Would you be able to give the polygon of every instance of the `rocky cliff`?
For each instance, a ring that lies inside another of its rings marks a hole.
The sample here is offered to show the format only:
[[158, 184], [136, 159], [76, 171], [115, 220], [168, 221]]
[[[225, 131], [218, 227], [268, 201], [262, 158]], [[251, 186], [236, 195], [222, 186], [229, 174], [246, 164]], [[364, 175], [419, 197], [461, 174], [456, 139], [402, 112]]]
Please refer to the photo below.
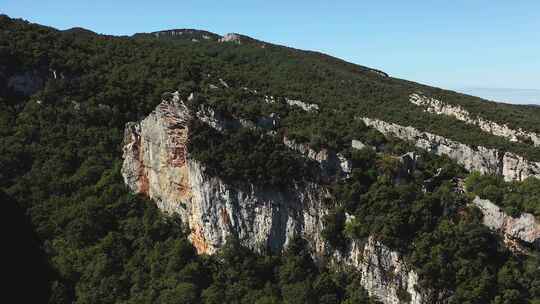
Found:
[[478, 171], [483, 174], [496, 174], [504, 176], [505, 180], [516, 180], [521, 181], [530, 176], [540, 178], [540, 162], [532, 162], [518, 155], [509, 152], [505, 152], [480, 146], [470, 146], [427, 132], [423, 132], [412, 127], [408, 126], [407, 127], [375, 119], [365, 118], [361, 120], [368, 126], [376, 129], [383, 134], [396, 137], [413, 143], [420, 148], [439, 155], [446, 155], [460, 164], [470, 171]]
[[189, 157], [188, 145], [190, 121], [197, 118], [219, 129], [224, 123], [216, 121], [216, 116], [205, 117], [202, 111], [191, 112], [180, 100], [176, 93], [171, 100], [163, 101], [150, 115], [140, 122], [127, 124], [125, 132], [122, 174], [127, 185], [135, 192], [151, 197], [160, 209], [168, 213], [178, 213], [190, 230], [189, 239], [200, 254], [213, 254], [224, 244], [229, 236], [237, 237], [244, 245], [257, 251], [281, 252], [295, 236], [300, 236], [306, 239], [315, 257], [328, 259], [337, 265], [352, 267], [362, 273], [362, 284], [371, 295], [375, 296], [385, 303], [402, 303], [404, 299], [410, 299], [412, 303], [428, 303], [417, 287], [417, 276], [402, 260], [400, 255], [371, 238], [364, 243], [353, 243], [345, 253], [331, 252], [322, 237], [324, 225], [323, 216], [329, 212], [324, 202], [331, 198], [328, 189], [318, 184], [305, 182], [291, 185], [286, 189], [281, 189], [258, 186], [247, 182], [242, 186], [228, 184], [221, 178], [207, 174], [204, 165]]
[[307, 144], [303, 143], [299, 143], [286, 137], [283, 138], [283, 143], [292, 150], [299, 153], [305, 157], [315, 161], [320, 164], [321, 172], [324, 178], [336, 177], [347, 178], [351, 172], [351, 162], [340, 153], [337, 153], [331, 150], [324, 148], [320, 150], [316, 150], [312, 148]]
[[127, 184], [135, 192], [144, 194], [155, 200], [161, 210], [180, 214], [191, 230], [190, 238], [199, 253], [213, 253], [224, 244], [228, 236], [233, 235], [237, 237], [247, 246], [253, 249], [279, 251], [297, 234], [309, 239], [318, 252], [322, 252], [322, 242], [320, 238], [321, 222], [320, 218], [325, 214], [322, 202], [329, 192], [314, 184], [292, 185], [290, 190], [267, 189], [247, 184], [242, 189], [229, 185], [219, 178], [207, 175], [203, 165], [188, 158], [187, 145], [190, 120], [195, 118], [184, 104], [180, 102], [177, 96], [172, 100], [162, 102], [157, 109], [141, 122], [128, 124], [125, 132], [124, 163], [122, 173]]
[[473, 200], [473, 204], [481, 210], [483, 214], [483, 224], [490, 228], [501, 233], [511, 240], [519, 240], [519, 241], [534, 245], [540, 245], [540, 223], [537, 222], [533, 214], [522, 213], [519, 217], [515, 218], [507, 214], [496, 205], [490, 201], [477, 197]]
[[409, 304], [432, 303], [446, 303], [442, 296], [444, 292], [429, 290], [424, 290], [418, 287], [418, 275], [411, 267], [404, 262], [400, 254], [391, 250], [381, 243], [370, 237], [364, 243], [353, 241], [348, 249], [344, 254], [336, 253], [334, 257], [336, 262], [342, 266], [348, 267], [352, 267], [360, 272], [361, 276], [361, 284], [368, 292], [370, 296], [374, 297], [386, 304], [411, 303]]
[[506, 138], [513, 142], [530, 140], [534, 146], [540, 146], [540, 135], [533, 132], [526, 131], [521, 128], [517, 130], [511, 128], [506, 124], [502, 124], [488, 120], [479, 116], [475, 117], [462, 107], [449, 104], [436, 99], [427, 97], [417, 93], [412, 93], [409, 98], [410, 102], [416, 105], [424, 107], [426, 111], [434, 114], [451, 116], [468, 124], [479, 126], [484, 131], [494, 135]]

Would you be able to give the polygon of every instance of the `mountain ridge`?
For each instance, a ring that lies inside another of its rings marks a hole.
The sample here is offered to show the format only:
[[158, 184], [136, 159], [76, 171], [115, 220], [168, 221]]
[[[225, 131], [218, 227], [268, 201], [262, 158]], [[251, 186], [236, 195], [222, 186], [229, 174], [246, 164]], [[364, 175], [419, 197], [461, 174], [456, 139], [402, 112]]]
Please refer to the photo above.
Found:
[[[132, 37], [76, 35], [0, 16], [0, 190], [24, 210], [40, 244], [34, 249], [46, 258], [53, 274], [44, 283], [51, 303], [239, 303], [377, 303], [524, 303], [540, 299], [540, 273], [536, 225], [540, 212], [540, 179], [524, 176], [531, 169], [518, 167], [506, 177], [500, 156], [516, 154], [531, 162], [539, 159], [539, 149], [534, 146], [540, 113], [527, 107], [491, 103], [477, 98], [382, 75], [331, 56], [269, 44], [229, 42], [192, 40], [200, 31], [184, 39], [156, 39], [155, 35]], [[389, 135], [368, 123], [374, 120], [433, 135], [410, 139], [399, 129]], [[483, 152], [490, 163], [466, 166], [458, 160], [466, 157], [455, 145], [473, 154]], [[481, 165], [487, 175], [467, 171]]]

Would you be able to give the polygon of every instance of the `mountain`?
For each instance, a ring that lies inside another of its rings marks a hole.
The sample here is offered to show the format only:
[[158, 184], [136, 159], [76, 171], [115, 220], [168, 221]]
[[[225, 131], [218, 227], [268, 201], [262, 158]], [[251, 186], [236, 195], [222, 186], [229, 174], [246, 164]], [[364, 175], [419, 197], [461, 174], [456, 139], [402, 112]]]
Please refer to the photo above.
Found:
[[62, 31], [0, 15], [0, 193], [13, 210], [24, 210], [30, 232], [21, 233], [31, 257], [44, 257], [46, 262], [34, 283], [40, 290], [38, 302], [65, 303], [378, 303], [533, 303], [540, 299], [539, 249], [540, 245], [540, 108], [503, 104], [395, 78], [383, 72], [318, 53], [275, 45], [238, 34], [219, 35], [189, 28], [119, 37], [100, 35], [81, 29]]

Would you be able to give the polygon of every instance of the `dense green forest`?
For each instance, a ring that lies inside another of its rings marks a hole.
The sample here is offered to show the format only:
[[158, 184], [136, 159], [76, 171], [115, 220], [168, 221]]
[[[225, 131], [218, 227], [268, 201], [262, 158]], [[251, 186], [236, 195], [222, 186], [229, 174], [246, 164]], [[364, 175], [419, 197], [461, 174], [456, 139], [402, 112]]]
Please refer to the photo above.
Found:
[[522, 212], [531, 213], [540, 219], [540, 180], [531, 177], [521, 182], [507, 182], [502, 178], [498, 176], [488, 175], [481, 175], [477, 173], [472, 173], [467, 179], [466, 184], [467, 190], [485, 199], [488, 199], [500, 206], [510, 215], [517, 216]]
[[[420, 91], [460, 105], [487, 118], [537, 132], [540, 125], [540, 109], [497, 104], [389, 77], [369, 69], [320, 54], [247, 40], [241, 44], [189, 39], [162, 39], [151, 34], [132, 37], [101, 36], [85, 30], [60, 31], [0, 15], [0, 196], [7, 208], [3, 214], [12, 232], [8, 240], [13, 243], [12, 260], [4, 261], [14, 273], [14, 284], [22, 284], [29, 278], [35, 291], [18, 297], [48, 299], [50, 303], [372, 303], [361, 286], [357, 274], [340, 272], [315, 265], [301, 239], [280, 255], [260, 255], [250, 252], [233, 239], [215, 256], [197, 256], [178, 218], [162, 215], [152, 202], [129, 193], [120, 175], [122, 138], [125, 123], [146, 117], [160, 101], [164, 92], [199, 92], [201, 101], [225, 115], [253, 120], [275, 112], [281, 119], [274, 132], [317, 147], [329, 147], [350, 157], [354, 167], [350, 178], [328, 184], [335, 198], [324, 235], [331, 245], [341, 251], [351, 239], [361, 240], [370, 235], [403, 254], [419, 273], [422, 286], [452, 291], [451, 303], [540, 303], [540, 263], [534, 247], [525, 255], [515, 255], [505, 248], [499, 238], [482, 225], [478, 211], [468, 206], [469, 197], [454, 191], [456, 177], [465, 178], [467, 173], [448, 159], [417, 151], [422, 158], [413, 172], [407, 172], [397, 156], [415, 149], [406, 143], [382, 136], [354, 118], [365, 115], [409, 125], [467, 143], [504, 149], [540, 160], [540, 150], [524, 144], [512, 143], [455, 120], [424, 113], [407, 101], [410, 92]], [[196, 122], [192, 127], [192, 155], [227, 180], [285, 187], [292, 180], [318, 181], [315, 165], [289, 151], [262, 131], [233, 130], [220, 134]], [[469, 181], [470, 191], [493, 200], [512, 213], [526, 211], [538, 215], [538, 181], [510, 184], [493, 177], [472, 176]], [[306, 112], [280, 103], [268, 104], [261, 102], [267, 95], [297, 99], [320, 105], [318, 112]], [[15, 76], [37, 85], [24, 92], [8, 80]], [[380, 149], [352, 151], [350, 140], [357, 139]], [[345, 222], [345, 214], [354, 215], [354, 220]], [[220, 86], [220, 77], [232, 88]]]

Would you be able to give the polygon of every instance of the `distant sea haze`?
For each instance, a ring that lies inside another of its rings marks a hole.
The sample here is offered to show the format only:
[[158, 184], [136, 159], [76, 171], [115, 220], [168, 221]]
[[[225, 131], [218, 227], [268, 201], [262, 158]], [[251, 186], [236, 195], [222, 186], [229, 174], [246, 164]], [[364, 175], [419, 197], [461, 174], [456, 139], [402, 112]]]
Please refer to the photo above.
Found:
[[457, 91], [470, 95], [477, 96], [488, 100], [507, 103], [529, 105], [540, 105], [540, 89], [523, 89], [501, 88], [461, 88], [456, 90]]

